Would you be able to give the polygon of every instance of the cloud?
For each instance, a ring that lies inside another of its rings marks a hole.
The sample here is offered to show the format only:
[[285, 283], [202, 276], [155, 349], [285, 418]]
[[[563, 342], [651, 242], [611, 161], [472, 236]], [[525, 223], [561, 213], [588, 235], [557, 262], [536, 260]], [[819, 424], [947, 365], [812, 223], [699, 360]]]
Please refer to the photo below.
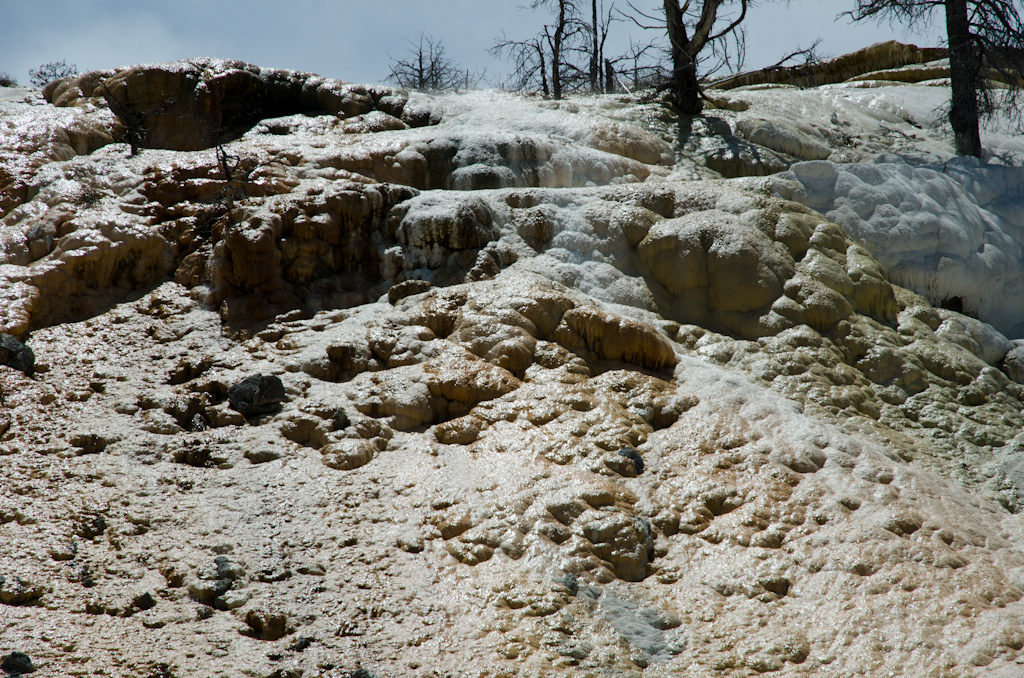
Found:
[[[507, 64], [486, 54], [503, 29], [510, 38], [526, 38], [536, 34], [549, 17], [544, 10], [526, 11], [516, 3], [473, 0], [294, 0], [288, 3], [266, 0], [180, 0], [172, 2], [97, 0], [87, 3], [70, 0], [35, 0], [9, 4], [0, 27], [0, 44], [5, 45], [5, 60], [0, 67], [27, 83], [29, 69], [48, 61], [65, 59], [85, 70], [203, 56], [237, 58], [263, 66], [307, 70], [352, 81], [377, 82], [387, 76], [389, 55], [400, 58], [408, 48], [407, 41], [422, 32], [442, 41], [450, 58], [468, 69], [485, 67], [492, 73], [506, 72]], [[836, 21], [837, 3], [805, 2], [762, 4], [752, 10], [748, 19], [748, 68], [772, 64], [783, 54], [823, 36], [822, 51], [836, 55], [882, 40], [902, 37], [902, 28]], [[615, 23], [608, 45], [609, 55], [627, 50], [630, 36], [644, 40], [658, 36], [656, 31], [644, 35], [630, 23]], [[934, 45], [937, 41], [933, 33], [920, 41]]]

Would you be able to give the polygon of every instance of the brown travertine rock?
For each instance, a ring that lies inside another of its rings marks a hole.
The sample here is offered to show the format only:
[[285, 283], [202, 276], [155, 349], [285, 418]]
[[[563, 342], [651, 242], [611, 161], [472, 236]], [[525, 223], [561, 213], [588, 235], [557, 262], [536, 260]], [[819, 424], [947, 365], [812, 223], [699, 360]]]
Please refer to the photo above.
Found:
[[922, 64], [944, 58], [947, 50], [940, 48], [922, 48], [893, 41], [878, 43], [851, 53], [817, 63], [792, 67], [780, 67], [728, 76], [719, 80], [711, 86], [715, 89], [730, 89], [744, 86], [767, 83], [794, 84], [800, 86], [814, 86], [859, 79], [869, 73], [873, 72], [900, 68], [910, 64]]
[[241, 135], [261, 119], [321, 111], [346, 117], [364, 115], [375, 109], [392, 116], [400, 116], [407, 97], [403, 91], [390, 88], [354, 85], [301, 72], [261, 68], [241, 61], [217, 59], [190, 59], [171, 63], [85, 73], [49, 83], [42, 94], [56, 106], [108, 106], [119, 120], [120, 128], [113, 131], [118, 138], [135, 132], [139, 146], [180, 150], [198, 150], [208, 148]]
[[470, 407], [480, 402], [500, 397], [518, 388], [521, 382], [505, 369], [484, 363], [477, 363], [451, 352], [423, 365], [424, 371], [432, 376], [429, 385], [431, 393]]
[[566, 311], [559, 326], [554, 331], [552, 335], [557, 341], [570, 349], [584, 347], [597, 353], [600, 357], [611, 360], [622, 360], [653, 369], [675, 366], [675, 355], [670, 343], [652, 327], [591, 308], [577, 307]]

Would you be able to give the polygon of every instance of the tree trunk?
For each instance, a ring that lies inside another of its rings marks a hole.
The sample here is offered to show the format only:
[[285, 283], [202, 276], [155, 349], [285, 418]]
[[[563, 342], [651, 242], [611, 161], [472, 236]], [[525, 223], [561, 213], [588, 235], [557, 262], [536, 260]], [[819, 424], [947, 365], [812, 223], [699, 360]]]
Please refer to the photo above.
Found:
[[600, 25], [599, 21], [597, 0], [592, 0], [592, 18], [593, 22], [592, 47], [592, 51], [590, 61], [590, 81], [591, 91], [595, 92], [599, 91], [598, 85], [600, 80], [600, 72], [601, 62], [599, 58], [599, 35]]
[[609, 59], [604, 59], [605, 79], [605, 83], [604, 92], [607, 94], [611, 94], [615, 92], [615, 82], [614, 67]]
[[562, 96], [561, 80], [560, 73], [562, 41], [566, 25], [566, 0], [559, 0], [559, 14], [552, 42], [552, 91], [554, 100], [560, 100]]
[[422, 42], [422, 36], [421, 38], [418, 54], [417, 85], [418, 84], [417, 90], [421, 91], [425, 91], [427, 85]]
[[947, 34], [948, 38], [952, 95], [951, 100], [949, 118], [954, 134], [957, 154], [981, 157], [982, 151], [979, 128], [978, 90], [981, 73], [979, 54], [972, 40], [968, 15], [967, 0], [945, 0]]
[[673, 69], [672, 82], [674, 103], [681, 113], [695, 115], [701, 112], [703, 105], [700, 99], [700, 90], [696, 74], [696, 61], [689, 53], [690, 42], [683, 20], [683, 12], [677, 0], [664, 0], [668, 33], [670, 41]]
[[542, 88], [545, 99], [550, 96], [546, 67], [544, 52], [542, 44], [538, 39], [537, 44], [538, 54], [540, 65], [540, 70], [542, 81]]

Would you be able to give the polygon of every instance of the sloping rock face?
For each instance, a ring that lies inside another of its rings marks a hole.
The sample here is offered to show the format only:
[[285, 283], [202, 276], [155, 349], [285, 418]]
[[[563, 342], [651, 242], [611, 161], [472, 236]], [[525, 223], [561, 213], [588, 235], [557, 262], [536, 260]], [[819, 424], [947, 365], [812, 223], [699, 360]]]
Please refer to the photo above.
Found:
[[[401, 116], [407, 97], [403, 91], [389, 88], [354, 85], [308, 73], [276, 69], [263, 69], [241, 61], [218, 59], [192, 59], [183, 61], [85, 73], [51, 82], [43, 91], [44, 99], [58, 107], [109, 108], [118, 119], [118, 125], [111, 128], [107, 137], [120, 138], [133, 134], [138, 146], [185, 151], [205, 149], [238, 137], [262, 119], [294, 114], [330, 113], [345, 117], [361, 115], [377, 110], [392, 116]], [[104, 139], [87, 140], [90, 152]]]
[[981, 166], [973, 159], [916, 167], [908, 164], [840, 165], [826, 162], [796, 164], [775, 183], [778, 192], [798, 199], [842, 226], [847, 233], [874, 252], [896, 282], [925, 294], [943, 304], [968, 313], [1013, 337], [1024, 337], [1024, 279], [1018, 273], [1024, 269], [1024, 250], [1020, 244], [1024, 233], [1016, 206], [1024, 202], [1024, 173], [1015, 167]]
[[[554, 104], [495, 93], [410, 96], [401, 109], [263, 117], [236, 141], [200, 150], [148, 149], [131, 156], [126, 143], [72, 146], [68, 130], [84, 121], [115, 125], [106, 101], [85, 101], [69, 106], [0, 99], [0, 149], [16, 182], [0, 225], [0, 332], [16, 356], [34, 355], [33, 371], [0, 364], [0, 622], [5, 642], [42, 674], [301, 676], [797, 675], [1016, 676], [1024, 647], [1024, 488], [1020, 349], [993, 327], [900, 287], [885, 263], [893, 248], [872, 245], [795, 185], [807, 163], [777, 181], [721, 179], [702, 156], [684, 155], [637, 120], [650, 119], [651, 105], [604, 97]], [[204, 138], [217, 97], [269, 72], [228, 62], [194, 61], [102, 76], [140, 91], [184, 93], [164, 138]], [[775, 117], [736, 126], [748, 138], [810, 156], [833, 143]], [[195, 88], [234, 70], [222, 90]]]

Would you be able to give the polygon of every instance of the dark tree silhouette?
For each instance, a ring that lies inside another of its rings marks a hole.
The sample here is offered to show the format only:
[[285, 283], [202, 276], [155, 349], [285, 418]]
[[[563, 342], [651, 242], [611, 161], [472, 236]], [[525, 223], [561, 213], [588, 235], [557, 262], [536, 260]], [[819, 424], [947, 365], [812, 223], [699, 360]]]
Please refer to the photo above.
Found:
[[605, 45], [609, 34], [609, 30], [612, 22], [618, 20], [614, 13], [614, 1], [605, 12], [603, 1], [591, 0], [591, 22], [585, 26], [590, 39], [587, 51], [589, 66], [588, 73], [591, 92], [608, 91], [611, 86], [602, 72], [606, 67], [608, 60], [605, 54]]
[[0, 70], [0, 87], [18, 87], [18, 83], [16, 78], [8, 73]]
[[[1024, 23], [1021, 18], [1021, 0], [858, 0], [856, 8], [847, 14], [855, 20], [875, 19], [900, 22], [911, 28], [929, 21], [934, 11], [943, 8], [945, 16], [952, 93], [949, 111], [949, 119], [954, 135], [957, 154], [981, 157], [980, 119], [995, 112], [1003, 104], [1015, 114], [1019, 126], [1021, 121], [1020, 88], [1024, 81]], [[993, 76], [1012, 88], [1001, 97], [995, 96], [989, 82]]]
[[469, 74], [446, 56], [443, 43], [421, 32], [417, 42], [409, 40], [410, 48], [403, 59], [391, 57], [390, 73], [387, 80], [407, 89], [413, 89], [421, 91], [437, 91], [455, 88], [464, 83], [469, 84]]
[[502, 35], [490, 52], [497, 55], [505, 54], [515, 65], [513, 84], [517, 81], [524, 83], [534, 82], [539, 74], [546, 96], [561, 100], [566, 85], [584, 78], [589, 79], [589, 69], [581, 69], [566, 58], [570, 53], [583, 51], [579, 41], [588, 31], [588, 25], [580, 19], [579, 0], [534, 0], [528, 7], [533, 10], [544, 8], [551, 12], [554, 23], [546, 24], [535, 38], [522, 41], [509, 40]]
[[729, 40], [733, 42], [731, 49], [742, 52], [744, 35], [738, 30], [746, 15], [747, 9], [754, 4], [754, 0], [685, 0], [682, 4], [677, 0], [663, 0], [658, 16], [639, 11], [633, 4], [629, 3], [634, 13], [647, 20], [658, 22], [660, 26], [641, 23], [637, 16], [626, 15], [644, 29], [658, 28], [667, 31], [669, 45], [667, 49], [671, 62], [671, 74], [669, 82], [673, 102], [680, 112], [690, 115], [698, 114], [703, 107], [698, 65], [707, 57], [700, 54], [707, 48], [722, 66], [730, 63]]
[[545, 26], [542, 34], [547, 45], [550, 56], [551, 82], [552, 97], [557, 100], [562, 98], [564, 80], [566, 76], [565, 72], [567, 64], [565, 57], [570, 48], [569, 41], [583, 33], [584, 26], [579, 17], [579, 10], [576, 0], [534, 0], [530, 8], [546, 7], [553, 13], [555, 19], [554, 23]]
[[38, 68], [29, 71], [30, 81], [33, 86], [41, 88], [52, 81], [77, 74], [78, 70], [76, 64], [67, 64], [64, 60], [45, 63]]
[[[703, 107], [700, 97], [701, 91], [697, 75], [698, 55], [709, 43], [725, 38], [738, 28], [745, 17], [750, 0], [739, 0], [740, 9], [739, 16], [715, 33], [720, 7], [729, 0], [703, 0], [698, 7], [691, 8], [692, 2], [688, 0], [681, 6], [678, 0], [664, 0], [664, 8], [672, 62], [672, 87], [673, 99], [680, 112], [693, 115], [699, 113]], [[692, 25], [692, 30], [688, 30], [688, 24]]]
[[547, 70], [546, 44], [541, 37], [536, 37], [529, 40], [519, 41], [510, 40], [503, 34], [489, 51], [492, 55], [499, 56], [504, 55], [512, 62], [514, 69], [505, 85], [506, 89], [521, 90], [533, 87], [539, 84], [545, 97], [550, 97], [550, 91]]

